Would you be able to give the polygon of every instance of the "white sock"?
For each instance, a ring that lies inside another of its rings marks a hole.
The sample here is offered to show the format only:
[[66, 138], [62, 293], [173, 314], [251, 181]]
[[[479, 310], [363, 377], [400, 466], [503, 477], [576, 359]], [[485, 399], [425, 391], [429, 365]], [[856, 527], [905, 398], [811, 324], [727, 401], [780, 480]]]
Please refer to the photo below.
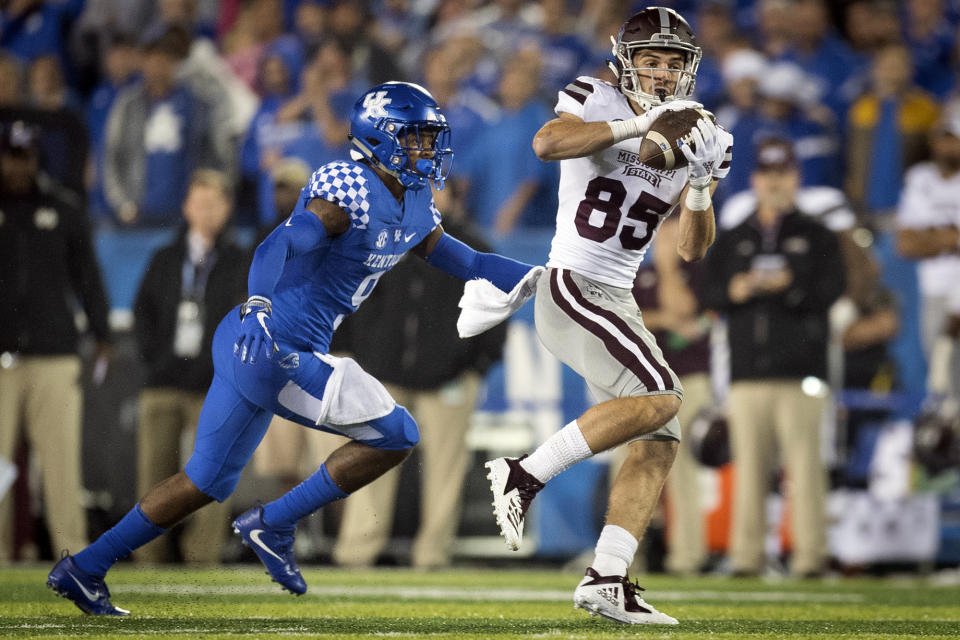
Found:
[[616, 525], [605, 525], [602, 531], [595, 548], [595, 557], [591, 566], [600, 576], [625, 576], [638, 547], [638, 540], [626, 530]]
[[589, 448], [575, 419], [549, 438], [543, 443], [531, 454], [520, 462], [521, 467], [541, 482], [545, 483], [550, 479], [574, 464], [592, 456], [593, 452]]

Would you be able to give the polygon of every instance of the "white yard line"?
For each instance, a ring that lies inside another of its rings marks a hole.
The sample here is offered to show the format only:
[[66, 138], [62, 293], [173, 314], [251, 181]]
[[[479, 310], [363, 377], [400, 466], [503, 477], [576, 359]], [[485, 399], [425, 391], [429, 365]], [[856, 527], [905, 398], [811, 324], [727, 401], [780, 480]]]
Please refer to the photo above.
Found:
[[[490, 601], [572, 601], [572, 590], [542, 590], [498, 588], [446, 587], [340, 586], [321, 586], [309, 586], [307, 596], [326, 597], [376, 597], [410, 599]], [[650, 591], [651, 601], [680, 601], [703, 600], [770, 602], [840, 602], [849, 603], [864, 602], [863, 594], [835, 592], [794, 592], [772, 591], [751, 592], [718, 590], [695, 590], [691, 591]], [[268, 585], [259, 586], [253, 585], [235, 586], [140, 584], [118, 584], [110, 587], [113, 593], [198, 595], [279, 595], [283, 593], [278, 586]]]

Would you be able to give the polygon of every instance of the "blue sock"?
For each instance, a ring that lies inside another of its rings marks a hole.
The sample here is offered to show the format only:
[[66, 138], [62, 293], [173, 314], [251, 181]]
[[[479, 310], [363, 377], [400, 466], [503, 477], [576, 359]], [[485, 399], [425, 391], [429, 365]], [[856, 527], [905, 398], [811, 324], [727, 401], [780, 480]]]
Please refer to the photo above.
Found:
[[113, 527], [100, 536], [96, 541], [74, 556], [75, 563], [82, 570], [92, 575], [103, 577], [116, 561], [129, 555], [133, 551], [163, 534], [167, 531], [153, 523], [143, 511], [138, 503]]
[[280, 529], [293, 529], [300, 519], [316, 511], [325, 505], [336, 500], [345, 498], [348, 494], [341, 490], [332, 479], [323, 463], [315, 473], [288, 492], [276, 500], [264, 505], [262, 515], [264, 522], [272, 527]]

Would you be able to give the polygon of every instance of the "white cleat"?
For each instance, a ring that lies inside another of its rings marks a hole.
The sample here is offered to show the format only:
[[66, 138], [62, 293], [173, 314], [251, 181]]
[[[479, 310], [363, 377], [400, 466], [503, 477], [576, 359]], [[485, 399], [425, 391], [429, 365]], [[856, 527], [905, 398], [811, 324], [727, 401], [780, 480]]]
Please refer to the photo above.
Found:
[[574, 592], [574, 609], [585, 609], [591, 616], [599, 615], [614, 621], [629, 624], [654, 624], [675, 625], [679, 622], [674, 618], [658, 611], [652, 606], [644, 601], [639, 592], [644, 590], [635, 583], [629, 581], [626, 576], [601, 576], [592, 568], [587, 568], [585, 576]]
[[544, 485], [525, 470], [519, 463], [525, 456], [518, 459], [508, 458], [498, 458], [485, 463], [493, 497], [493, 513], [507, 545], [511, 550], [518, 550], [522, 540], [525, 515], [533, 498]]

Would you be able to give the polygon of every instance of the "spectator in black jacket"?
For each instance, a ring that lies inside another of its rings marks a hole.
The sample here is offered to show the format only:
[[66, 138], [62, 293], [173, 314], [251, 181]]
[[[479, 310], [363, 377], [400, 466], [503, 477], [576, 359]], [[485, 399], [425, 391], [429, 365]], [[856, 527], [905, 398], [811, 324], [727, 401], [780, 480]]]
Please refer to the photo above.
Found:
[[[139, 288], [135, 304], [135, 334], [141, 359], [147, 367], [146, 387], [141, 391], [138, 439], [138, 494], [142, 495], [159, 481], [175, 473], [181, 466], [181, 436], [194, 433], [206, 391], [213, 378], [211, 343], [218, 322], [232, 308], [246, 299], [246, 279], [249, 255], [230, 241], [223, 232], [231, 213], [231, 194], [227, 179], [221, 172], [203, 168], [193, 174], [181, 209], [187, 225], [173, 243], [159, 250], [152, 260]], [[229, 515], [225, 504], [213, 503], [194, 515], [181, 537], [182, 556], [188, 563], [213, 564], [219, 561]], [[167, 560], [167, 539], [163, 538], [143, 547], [135, 554], [138, 561], [157, 563]]]
[[703, 304], [726, 315], [731, 367], [731, 385], [727, 404], [733, 463], [736, 471], [730, 556], [735, 573], [757, 575], [764, 569], [765, 500], [777, 444], [786, 468], [793, 546], [790, 571], [797, 576], [821, 573], [826, 552], [826, 469], [821, 457], [820, 433], [827, 393], [828, 310], [844, 291], [844, 262], [835, 233], [796, 209], [795, 198], [800, 176], [791, 142], [774, 138], [759, 144], [751, 185], [758, 201], [755, 213], [739, 225], [720, 235], [708, 256], [702, 293]]
[[[81, 361], [78, 355], [78, 333], [74, 320], [77, 300], [86, 314], [90, 329], [96, 338], [96, 370], [103, 371], [109, 352], [108, 307], [84, 209], [61, 187], [40, 174], [39, 131], [21, 120], [4, 125], [0, 137], [0, 288], [6, 307], [0, 318], [0, 459], [10, 458], [21, 435], [36, 452], [41, 470], [47, 522], [54, 550], [84, 548], [87, 536], [81, 467], [81, 428], [82, 400], [80, 384]], [[12, 518], [10, 497], [0, 500], [0, 565], [12, 558]]]
[[[465, 436], [476, 404], [482, 376], [501, 357], [506, 335], [506, 323], [476, 337], [460, 340], [456, 327], [463, 282], [415, 260], [404, 259], [387, 275], [389, 286], [378, 286], [357, 312], [344, 321], [331, 348], [350, 352], [365, 371], [383, 381], [392, 396], [412, 412], [421, 430], [420, 525], [413, 544], [411, 563], [415, 568], [428, 569], [448, 566], [460, 516], [462, 486], [470, 459]], [[400, 471], [399, 466], [346, 499], [343, 518], [333, 560], [343, 566], [371, 566], [390, 538]], [[445, 212], [443, 228], [479, 251], [490, 250], [467, 223], [452, 201], [450, 189], [435, 193], [438, 207]]]

